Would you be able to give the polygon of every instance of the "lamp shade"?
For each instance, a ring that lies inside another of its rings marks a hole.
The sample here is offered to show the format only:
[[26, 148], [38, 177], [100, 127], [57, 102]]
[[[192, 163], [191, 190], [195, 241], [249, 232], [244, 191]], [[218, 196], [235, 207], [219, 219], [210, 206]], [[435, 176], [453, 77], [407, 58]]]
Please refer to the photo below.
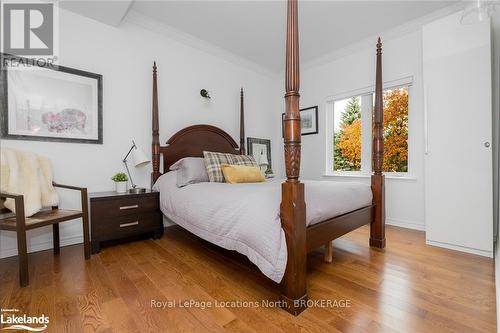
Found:
[[148, 164], [150, 161], [146, 156], [143, 150], [136, 148], [131, 150], [133, 151], [131, 152], [132, 156], [133, 165], [136, 167], [142, 166]]

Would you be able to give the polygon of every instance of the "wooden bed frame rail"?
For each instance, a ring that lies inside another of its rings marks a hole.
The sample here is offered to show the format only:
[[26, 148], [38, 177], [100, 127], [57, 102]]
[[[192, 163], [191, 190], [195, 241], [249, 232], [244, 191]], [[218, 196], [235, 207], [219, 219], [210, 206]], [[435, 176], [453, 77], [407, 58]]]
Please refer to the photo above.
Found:
[[[307, 253], [323, 245], [327, 245], [326, 252], [331, 262], [331, 241], [366, 224], [370, 224], [370, 247], [385, 248], [385, 180], [382, 172], [384, 152], [383, 139], [382, 45], [379, 37], [376, 50], [376, 81], [372, 157], [373, 173], [371, 177], [371, 187], [373, 195], [372, 205], [319, 223], [306, 228], [306, 207], [304, 193], [304, 184], [300, 182], [301, 140], [301, 128], [299, 106], [300, 93], [298, 14], [297, 0], [288, 0], [287, 9], [285, 90], [284, 143], [286, 181], [282, 185], [282, 195], [280, 209], [282, 227], [285, 233], [288, 255], [286, 270], [280, 285], [281, 289], [280, 297], [284, 309], [296, 316], [307, 308], [306, 265]], [[160, 177], [160, 155], [163, 155], [163, 172], [167, 172], [172, 164], [183, 157], [203, 157], [203, 150], [245, 154], [244, 105], [243, 88], [240, 93], [240, 140], [239, 145], [224, 131], [211, 125], [195, 125], [182, 129], [171, 137], [164, 146], [160, 146], [157, 82], [157, 68], [155, 62], [153, 69], [152, 138], [152, 159], [153, 165], [152, 184]]]

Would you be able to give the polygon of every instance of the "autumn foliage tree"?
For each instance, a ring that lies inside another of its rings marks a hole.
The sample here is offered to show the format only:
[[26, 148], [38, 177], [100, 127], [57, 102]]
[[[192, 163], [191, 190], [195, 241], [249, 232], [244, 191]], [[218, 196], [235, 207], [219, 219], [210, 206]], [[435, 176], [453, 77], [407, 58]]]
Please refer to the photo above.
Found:
[[351, 170], [360, 170], [361, 166], [361, 119], [355, 119], [351, 124], [347, 125], [342, 125], [341, 130], [342, 134], [338, 143], [338, 146], [344, 157], [348, 160], [350, 164]]
[[383, 170], [387, 172], [408, 172], [408, 91], [406, 87], [397, 89], [387, 90], [384, 94], [384, 155]]
[[360, 98], [357, 96], [349, 99], [341, 116], [340, 130], [334, 136], [334, 170], [339, 171], [351, 171], [360, 170], [361, 166], [361, 109]]

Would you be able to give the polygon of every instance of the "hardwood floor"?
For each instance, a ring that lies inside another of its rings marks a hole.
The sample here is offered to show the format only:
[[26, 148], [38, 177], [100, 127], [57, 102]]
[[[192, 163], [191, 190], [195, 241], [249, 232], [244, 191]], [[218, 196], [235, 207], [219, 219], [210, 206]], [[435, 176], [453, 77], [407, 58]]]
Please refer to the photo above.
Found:
[[[368, 248], [368, 228], [363, 228], [333, 242], [333, 261], [330, 265], [323, 262], [323, 249], [308, 254], [308, 289], [311, 300], [347, 301], [350, 307], [312, 307], [296, 318], [280, 309], [261, 307], [261, 300], [278, 300], [277, 286], [259, 274], [250, 273], [256, 269], [240, 256], [218, 248], [177, 227], [167, 229], [162, 240], [144, 240], [102, 249], [101, 253], [84, 262], [82, 245], [61, 248], [60, 256], [54, 257], [50, 250], [30, 255], [30, 287], [20, 289], [18, 285], [17, 258], [0, 259], [0, 308], [17, 308], [28, 315], [44, 314], [51, 319], [46, 332], [175, 332], [179, 331], [288, 332], [496, 332], [494, 269], [493, 260], [424, 245], [424, 233], [391, 227], [387, 227], [387, 249], [383, 252]], [[193, 307], [155, 308], [151, 306], [152, 300], [163, 301], [195, 300], [211, 302], [213, 307], [204, 309]], [[240, 300], [259, 304], [251, 308], [233, 307], [215, 307], [215, 302]]]

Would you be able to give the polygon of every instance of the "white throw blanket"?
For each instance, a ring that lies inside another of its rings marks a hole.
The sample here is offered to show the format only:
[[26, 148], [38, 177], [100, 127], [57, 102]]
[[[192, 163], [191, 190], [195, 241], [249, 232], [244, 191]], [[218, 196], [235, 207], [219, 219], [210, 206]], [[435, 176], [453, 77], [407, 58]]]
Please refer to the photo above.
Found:
[[[53, 179], [50, 161], [45, 157], [37, 155], [33, 153], [6, 148], [0, 149], [0, 191], [24, 195], [25, 216], [29, 217], [40, 211], [44, 207], [57, 206], [59, 201], [58, 195], [52, 184]], [[15, 203], [13, 199], [8, 199], [2, 205], [15, 213]]]

